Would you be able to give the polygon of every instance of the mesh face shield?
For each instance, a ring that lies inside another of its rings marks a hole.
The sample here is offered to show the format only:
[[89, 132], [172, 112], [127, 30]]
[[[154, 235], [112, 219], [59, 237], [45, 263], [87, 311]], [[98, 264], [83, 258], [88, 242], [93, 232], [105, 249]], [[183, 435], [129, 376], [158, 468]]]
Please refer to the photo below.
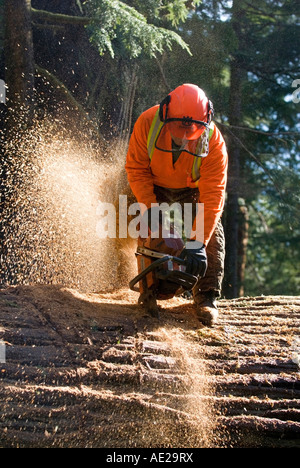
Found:
[[[204, 122], [188, 119], [177, 119], [167, 119], [160, 130], [155, 142], [155, 148], [161, 151], [170, 153], [185, 152], [194, 156], [203, 158], [207, 156], [209, 151], [209, 124]], [[176, 146], [175, 149], [172, 143], [172, 139]]]

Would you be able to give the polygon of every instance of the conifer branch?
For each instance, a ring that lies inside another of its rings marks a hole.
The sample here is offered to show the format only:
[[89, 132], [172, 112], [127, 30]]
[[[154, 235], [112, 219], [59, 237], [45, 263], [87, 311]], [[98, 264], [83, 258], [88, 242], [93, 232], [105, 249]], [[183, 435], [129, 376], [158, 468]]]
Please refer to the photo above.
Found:
[[83, 25], [83, 26], [91, 24], [94, 20], [94, 18], [86, 17], [74, 16], [56, 13], [48, 12], [48, 11], [31, 8], [32, 18], [35, 21], [44, 21], [57, 24], [66, 24]]

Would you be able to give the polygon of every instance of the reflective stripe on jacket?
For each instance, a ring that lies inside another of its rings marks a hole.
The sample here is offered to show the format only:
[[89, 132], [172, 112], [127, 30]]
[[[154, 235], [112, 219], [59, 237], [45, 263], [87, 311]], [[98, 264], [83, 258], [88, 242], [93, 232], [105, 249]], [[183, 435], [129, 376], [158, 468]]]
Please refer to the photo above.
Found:
[[[225, 201], [225, 191], [226, 187], [228, 158], [225, 142], [218, 128], [213, 123], [210, 136], [209, 153], [206, 158], [197, 158], [184, 152], [180, 156], [174, 166], [172, 153], [166, 153], [155, 148], [155, 142], [158, 132], [163, 124], [157, 119], [159, 106], [154, 106], [140, 116], [136, 123], [130, 140], [126, 164], [127, 175], [130, 186], [139, 203], [143, 203], [149, 208], [158, 202], [154, 193], [154, 185], [177, 189], [189, 187], [193, 188], [198, 187], [200, 192], [200, 202], [204, 204], [204, 242], [206, 246], [222, 214]], [[170, 148], [172, 143], [170, 134], [168, 143]]]

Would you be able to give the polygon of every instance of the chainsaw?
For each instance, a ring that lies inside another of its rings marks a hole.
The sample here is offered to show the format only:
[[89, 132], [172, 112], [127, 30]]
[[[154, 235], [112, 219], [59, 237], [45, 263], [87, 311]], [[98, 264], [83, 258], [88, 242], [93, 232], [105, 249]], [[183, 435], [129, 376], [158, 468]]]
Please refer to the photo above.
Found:
[[139, 238], [139, 244], [137, 248], [136, 254], [138, 269], [138, 274], [129, 284], [131, 290], [135, 291], [140, 293], [139, 303], [154, 317], [159, 318], [159, 309], [157, 305], [157, 300], [167, 300], [190, 291], [196, 286], [199, 278], [186, 272], [186, 262], [179, 256], [186, 246], [181, 238], [164, 238], [154, 239], [150, 236], [146, 241]]

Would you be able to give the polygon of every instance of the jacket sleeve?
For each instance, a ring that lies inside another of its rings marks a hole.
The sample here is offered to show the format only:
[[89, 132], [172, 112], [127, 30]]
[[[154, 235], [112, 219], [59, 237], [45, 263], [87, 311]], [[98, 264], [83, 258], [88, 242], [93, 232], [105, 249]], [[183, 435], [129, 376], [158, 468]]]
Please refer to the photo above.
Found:
[[[228, 156], [225, 142], [221, 133], [215, 125], [215, 130], [210, 143], [210, 148], [209, 155], [203, 159], [201, 167], [199, 184], [200, 202], [204, 204], [204, 238], [203, 243], [207, 246], [216, 227], [222, 215], [224, 207], [227, 180], [228, 160]], [[194, 224], [194, 230], [197, 228]]]
[[138, 202], [145, 204], [149, 209], [152, 203], [157, 203], [156, 197], [154, 193], [154, 189], [153, 178], [150, 166], [150, 159], [148, 154], [147, 143], [148, 135], [151, 124], [151, 119], [147, 118], [146, 113], [143, 113], [136, 122], [130, 141], [127, 156], [125, 168], [130, 186]]

